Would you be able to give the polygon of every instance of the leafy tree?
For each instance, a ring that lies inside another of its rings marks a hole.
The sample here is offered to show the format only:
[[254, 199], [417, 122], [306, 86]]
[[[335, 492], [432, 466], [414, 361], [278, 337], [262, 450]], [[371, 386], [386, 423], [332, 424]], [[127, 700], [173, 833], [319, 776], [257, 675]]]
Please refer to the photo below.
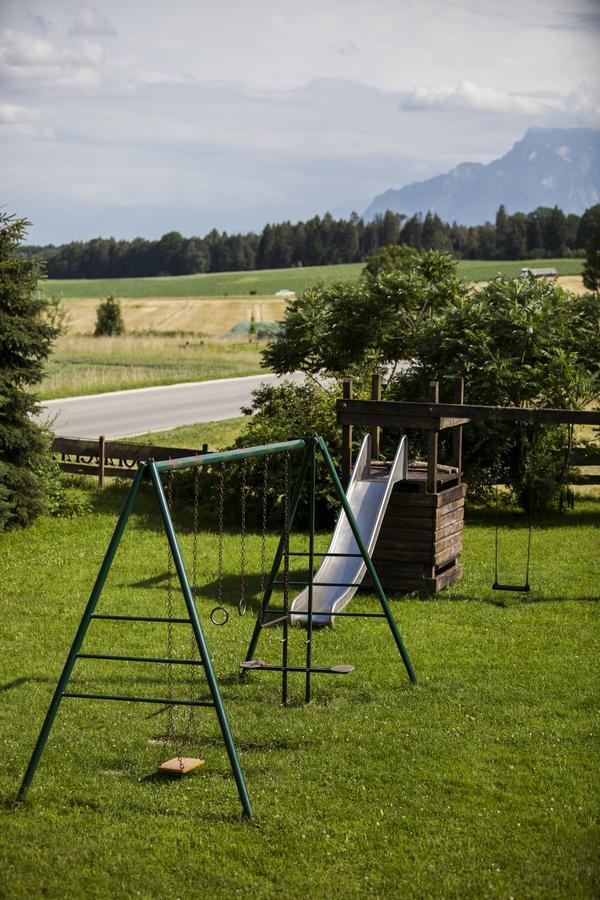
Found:
[[467, 290], [456, 274], [457, 260], [449, 255], [428, 251], [416, 256], [412, 266], [371, 275], [368, 271], [361, 280], [311, 288], [288, 304], [281, 326], [281, 334], [262, 352], [265, 363], [281, 374], [299, 370], [312, 374], [360, 374], [382, 365], [396, 365], [400, 360], [410, 358], [414, 348], [414, 340], [424, 319], [433, 315], [447, 303], [458, 302]]
[[600, 290], [600, 226], [589, 242], [586, 251], [586, 260], [583, 272], [583, 283], [589, 290], [594, 291]]
[[391, 272], [397, 270], [406, 270], [410, 268], [414, 265], [419, 255], [418, 251], [414, 248], [404, 244], [393, 244], [385, 246], [376, 254], [367, 258], [365, 262], [366, 264], [363, 272], [375, 276], [387, 272]]
[[107, 299], [101, 302], [97, 308], [96, 324], [94, 334], [96, 336], [111, 336], [123, 334], [125, 329], [119, 300], [110, 295]]
[[[409, 400], [423, 397], [428, 381], [460, 373], [466, 378], [466, 401], [479, 404], [578, 408], [600, 397], [600, 361], [597, 351], [600, 341], [600, 301], [596, 293], [578, 299], [546, 279], [510, 279], [499, 277], [479, 290], [468, 293], [459, 304], [447, 304], [437, 317], [425, 321], [416, 338], [413, 364], [407, 374], [398, 376], [394, 393]], [[472, 487], [483, 487], [494, 477], [503, 477], [514, 489], [522, 504], [529, 504], [529, 467], [533, 462], [528, 444], [536, 455], [535, 470], [536, 487], [534, 501], [537, 508], [552, 505], [560, 493], [566, 469], [566, 428], [553, 426], [531, 429], [471, 423], [467, 431], [465, 462], [468, 480]]]
[[28, 525], [45, 507], [45, 480], [50, 458], [48, 442], [44, 430], [32, 420], [32, 416], [38, 408], [38, 401], [32, 389], [41, 381], [57, 330], [47, 319], [48, 302], [37, 290], [39, 271], [35, 260], [23, 258], [18, 252], [29, 222], [0, 212], [0, 356], [2, 363], [0, 374], [0, 530]]

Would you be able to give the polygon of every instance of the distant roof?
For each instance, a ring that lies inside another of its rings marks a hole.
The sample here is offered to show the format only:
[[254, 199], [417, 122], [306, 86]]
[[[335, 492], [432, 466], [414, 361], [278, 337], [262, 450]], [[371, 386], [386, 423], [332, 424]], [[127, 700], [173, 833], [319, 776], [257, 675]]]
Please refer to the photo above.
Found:
[[288, 297], [295, 296], [295, 292], [290, 290], [283, 289], [276, 292], [274, 296], [281, 297]]
[[520, 277], [525, 277], [529, 276], [536, 277], [555, 277], [559, 274], [556, 268], [533, 268], [525, 267], [520, 270]]

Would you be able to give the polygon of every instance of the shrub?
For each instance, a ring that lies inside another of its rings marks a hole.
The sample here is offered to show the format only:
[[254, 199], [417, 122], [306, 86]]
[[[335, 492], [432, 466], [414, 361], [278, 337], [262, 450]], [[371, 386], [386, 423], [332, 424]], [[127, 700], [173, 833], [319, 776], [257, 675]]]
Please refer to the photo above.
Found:
[[110, 295], [107, 299], [101, 302], [97, 308], [96, 326], [94, 333], [95, 336], [111, 336], [124, 334], [125, 328], [119, 300]]

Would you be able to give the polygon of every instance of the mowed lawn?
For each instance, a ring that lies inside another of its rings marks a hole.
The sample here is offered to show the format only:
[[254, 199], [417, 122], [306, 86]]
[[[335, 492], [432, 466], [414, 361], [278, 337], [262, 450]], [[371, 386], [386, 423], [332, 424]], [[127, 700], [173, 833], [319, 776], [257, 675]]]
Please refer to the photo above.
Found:
[[[1, 728], [0, 895], [11, 899], [31, 896], [274, 897], [593, 897], [598, 895], [599, 643], [598, 499], [579, 500], [575, 510], [536, 523], [529, 595], [496, 594], [491, 590], [494, 532], [488, 513], [470, 514], [465, 533], [465, 578], [432, 600], [398, 599], [393, 606], [421, 683], [411, 688], [385, 624], [377, 620], [344, 620], [315, 636], [315, 664], [353, 663], [357, 669], [347, 677], [314, 677], [314, 703], [304, 708], [300, 678], [291, 676], [292, 707], [281, 709], [277, 674], [253, 674], [241, 685], [237, 672], [253, 627], [253, 614], [239, 617], [235, 605], [239, 592], [239, 525], [231, 521], [226, 534], [224, 598], [232, 613], [229, 625], [216, 629], [207, 619], [216, 598], [217, 535], [210, 527], [201, 534], [199, 606], [257, 818], [252, 824], [242, 822], [235, 788], [212, 710], [201, 710], [199, 744], [207, 764], [181, 781], [156, 778], [155, 764], [174, 752], [158, 743], [167, 730], [164, 707], [65, 700], [27, 800], [19, 809], [11, 805], [125, 493], [117, 484], [100, 495], [88, 488], [89, 512], [75, 519], [41, 519], [29, 531], [0, 535], [3, 564], [0, 612], [6, 649], [0, 658]], [[116, 561], [102, 605], [103, 611], [166, 614], [166, 548], [152, 499], [146, 491]], [[167, 690], [163, 667], [80, 661], [72, 688], [158, 695]], [[164, 656], [167, 638], [163, 625], [94, 623], [86, 650]], [[502, 518], [506, 577], [522, 574], [526, 537], [521, 517]], [[260, 535], [249, 521], [248, 586], [256, 599], [260, 583]], [[278, 629], [267, 629], [257, 655], [275, 661], [282, 651]], [[191, 558], [190, 512], [179, 510], [177, 522], [187, 563]], [[305, 632], [292, 631], [291, 659], [303, 659]], [[176, 653], [190, 652], [186, 626], [177, 626]], [[187, 696], [186, 674], [174, 673], [174, 692]], [[353, 607], [376, 611], [376, 599], [361, 595]], [[275, 551], [277, 522], [268, 536], [268, 557]], [[307, 535], [297, 535], [293, 547], [305, 550]], [[328, 535], [318, 535], [319, 548], [325, 548]]]
[[[147, 278], [95, 279], [55, 279], [39, 282], [44, 293], [59, 295], [66, 299], [102, 299], [111, 294], [120, 298], [164, 298], [215, 297], [248, 298], [272, 296], [279, 290], [301, 291], [318, 282], [328, 284], [338, 281], [357, 278], [364, 267], [363, 262], [328, 266], [312, 266], [283, 269], [201, 274], [185, 276], [170, 276]], [[523, 266], [556, 268], [560, 276], [579, 275], [583, 267], [583, 259], [534, 259], [508, 261], [498, 260], [461, 260], [458, 267], [459, 275], [470, 281], [489, 280], [498, 274], [517, 275]]]

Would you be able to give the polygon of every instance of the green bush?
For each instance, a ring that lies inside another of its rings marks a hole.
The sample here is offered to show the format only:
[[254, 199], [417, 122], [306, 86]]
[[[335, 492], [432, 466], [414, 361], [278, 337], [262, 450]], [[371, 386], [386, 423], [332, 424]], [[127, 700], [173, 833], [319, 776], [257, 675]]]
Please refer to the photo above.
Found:
[[101, 302], [97, 308], [96, 324], [94, 334], [96, 336], [111, 336], [124, 334], [125, 328], [119, 300], [110, 295], [107, 299]]

